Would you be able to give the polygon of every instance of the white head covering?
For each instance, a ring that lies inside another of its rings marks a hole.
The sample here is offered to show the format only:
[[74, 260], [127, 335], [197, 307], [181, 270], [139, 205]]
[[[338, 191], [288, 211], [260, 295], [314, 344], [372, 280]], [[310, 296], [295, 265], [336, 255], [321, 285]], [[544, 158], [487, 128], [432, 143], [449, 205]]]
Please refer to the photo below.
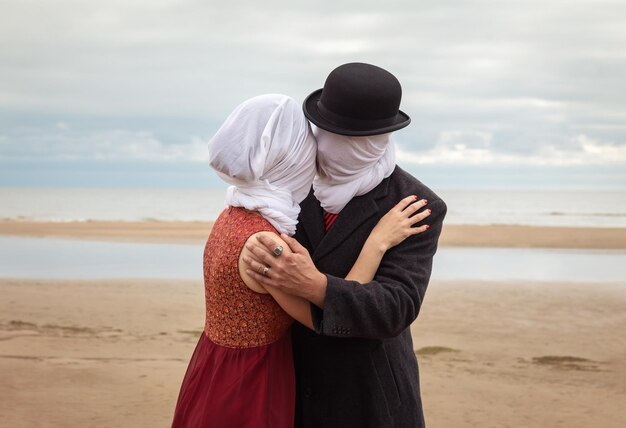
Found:
[[346, 136], [332, 133], [317, 127], [313, 129], [318, 145], [317, 157], [318, 165], [318, 173], [313, 183], [314, 193], [324, 210], [331, 213], [338, 214], [353, 197], [362, 195], [367, 193], [377, 186], [383, 179], [391, 175], [395, 167], [395, 147], [391, 138], [391, 133], [372, 136]]
[[315, 172], [316, 143], [308, 122], [304, 116], [300, 105], [287, 96], [272, 94], [260, 96], [247, 100], [234, 110], [209, 143], [210, 164], [222, 179], [232, 185], [227, 189], [226, 201], [228, 205], [258, 211], [280, 232], [294, 235], [300, 208], [298, 204], [308, 195]]

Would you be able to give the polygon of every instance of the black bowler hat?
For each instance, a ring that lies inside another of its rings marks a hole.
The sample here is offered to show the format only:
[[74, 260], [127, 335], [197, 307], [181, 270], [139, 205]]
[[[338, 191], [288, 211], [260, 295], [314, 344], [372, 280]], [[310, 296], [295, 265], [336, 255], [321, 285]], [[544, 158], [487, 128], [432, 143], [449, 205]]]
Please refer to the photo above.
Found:
[[406, 127], [410, 122], [410, 117], [399, 109], [402, 93], [401, 85], [395, 76], [380, 67], [363, 63], [348, 63], [338, 67], [329, 74], [323, 88], [311, 93], [304, 102], [303, 107], [305, 116], [315, 125], [332, 133], [351, 136], [363, 136], [384, 134]]

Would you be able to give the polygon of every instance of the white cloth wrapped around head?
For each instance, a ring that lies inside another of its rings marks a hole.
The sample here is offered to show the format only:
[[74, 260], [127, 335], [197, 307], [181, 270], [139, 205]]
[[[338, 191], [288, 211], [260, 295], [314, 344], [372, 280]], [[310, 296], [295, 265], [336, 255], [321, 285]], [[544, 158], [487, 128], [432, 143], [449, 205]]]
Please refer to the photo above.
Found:
[[313, 131], [317, 140], [318, 150], [317, 154], [318, 172], [313, 184], [315, 196], [327, 212], [338, 214], [352, 198], [366, 194], [391, 175], [395, 168], [395, 147], [391, 137], [391, 133], [371, 136], [346, 136], [332, 133], [317, 127]]
[[299, 104], [289, 97], [276, 94], [269, 94], [255, 97], [240, 104], [230, 115], [211, 140], [209, 144], [210, 164], [222, 179], [232, 185], [227, 189], [226, 201], [228, 205], [258, 211], [280, 232], [290, 235], [294, 235], [300, 210], [299, 203], [308, 195], [315, 173], [316, 161], [316, 141]]

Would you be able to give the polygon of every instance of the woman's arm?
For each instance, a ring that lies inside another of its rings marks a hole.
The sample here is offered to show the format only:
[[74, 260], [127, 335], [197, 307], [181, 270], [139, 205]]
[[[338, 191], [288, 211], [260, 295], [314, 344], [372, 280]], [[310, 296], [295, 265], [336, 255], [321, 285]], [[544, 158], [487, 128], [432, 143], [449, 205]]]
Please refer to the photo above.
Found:
[[356, 281], [363, 284], [372, 281], [384, 255], [389, 249], [397, 245], [410, 236], [426, 231], [430, 226], [413, 227], [413, 225], [421, 221], [432, 213], [428, 209], [416, 214], [417, 211], [426, 205], [427, 201], [423, 199], [418, 201], [416, 196], [410, 196], [403, 199], [386, 214], [379, 221], [370, 234], [363, 247], [357, 260], [345, 279]]

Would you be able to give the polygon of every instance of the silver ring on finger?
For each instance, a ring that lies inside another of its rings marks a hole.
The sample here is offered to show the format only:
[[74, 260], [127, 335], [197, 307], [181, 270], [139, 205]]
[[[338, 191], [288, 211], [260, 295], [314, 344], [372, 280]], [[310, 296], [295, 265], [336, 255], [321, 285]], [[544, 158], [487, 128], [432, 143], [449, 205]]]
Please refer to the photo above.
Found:
[[283, 246], [279, 245], [273, 249], [273, 254], [277, 257], [278, 257], [282, 254], [284, 249]]
[[263, 268], [263, 272], [262, 274], [267, 277], [268, 275], [269, 270], [270, 268], [266, 266]]

